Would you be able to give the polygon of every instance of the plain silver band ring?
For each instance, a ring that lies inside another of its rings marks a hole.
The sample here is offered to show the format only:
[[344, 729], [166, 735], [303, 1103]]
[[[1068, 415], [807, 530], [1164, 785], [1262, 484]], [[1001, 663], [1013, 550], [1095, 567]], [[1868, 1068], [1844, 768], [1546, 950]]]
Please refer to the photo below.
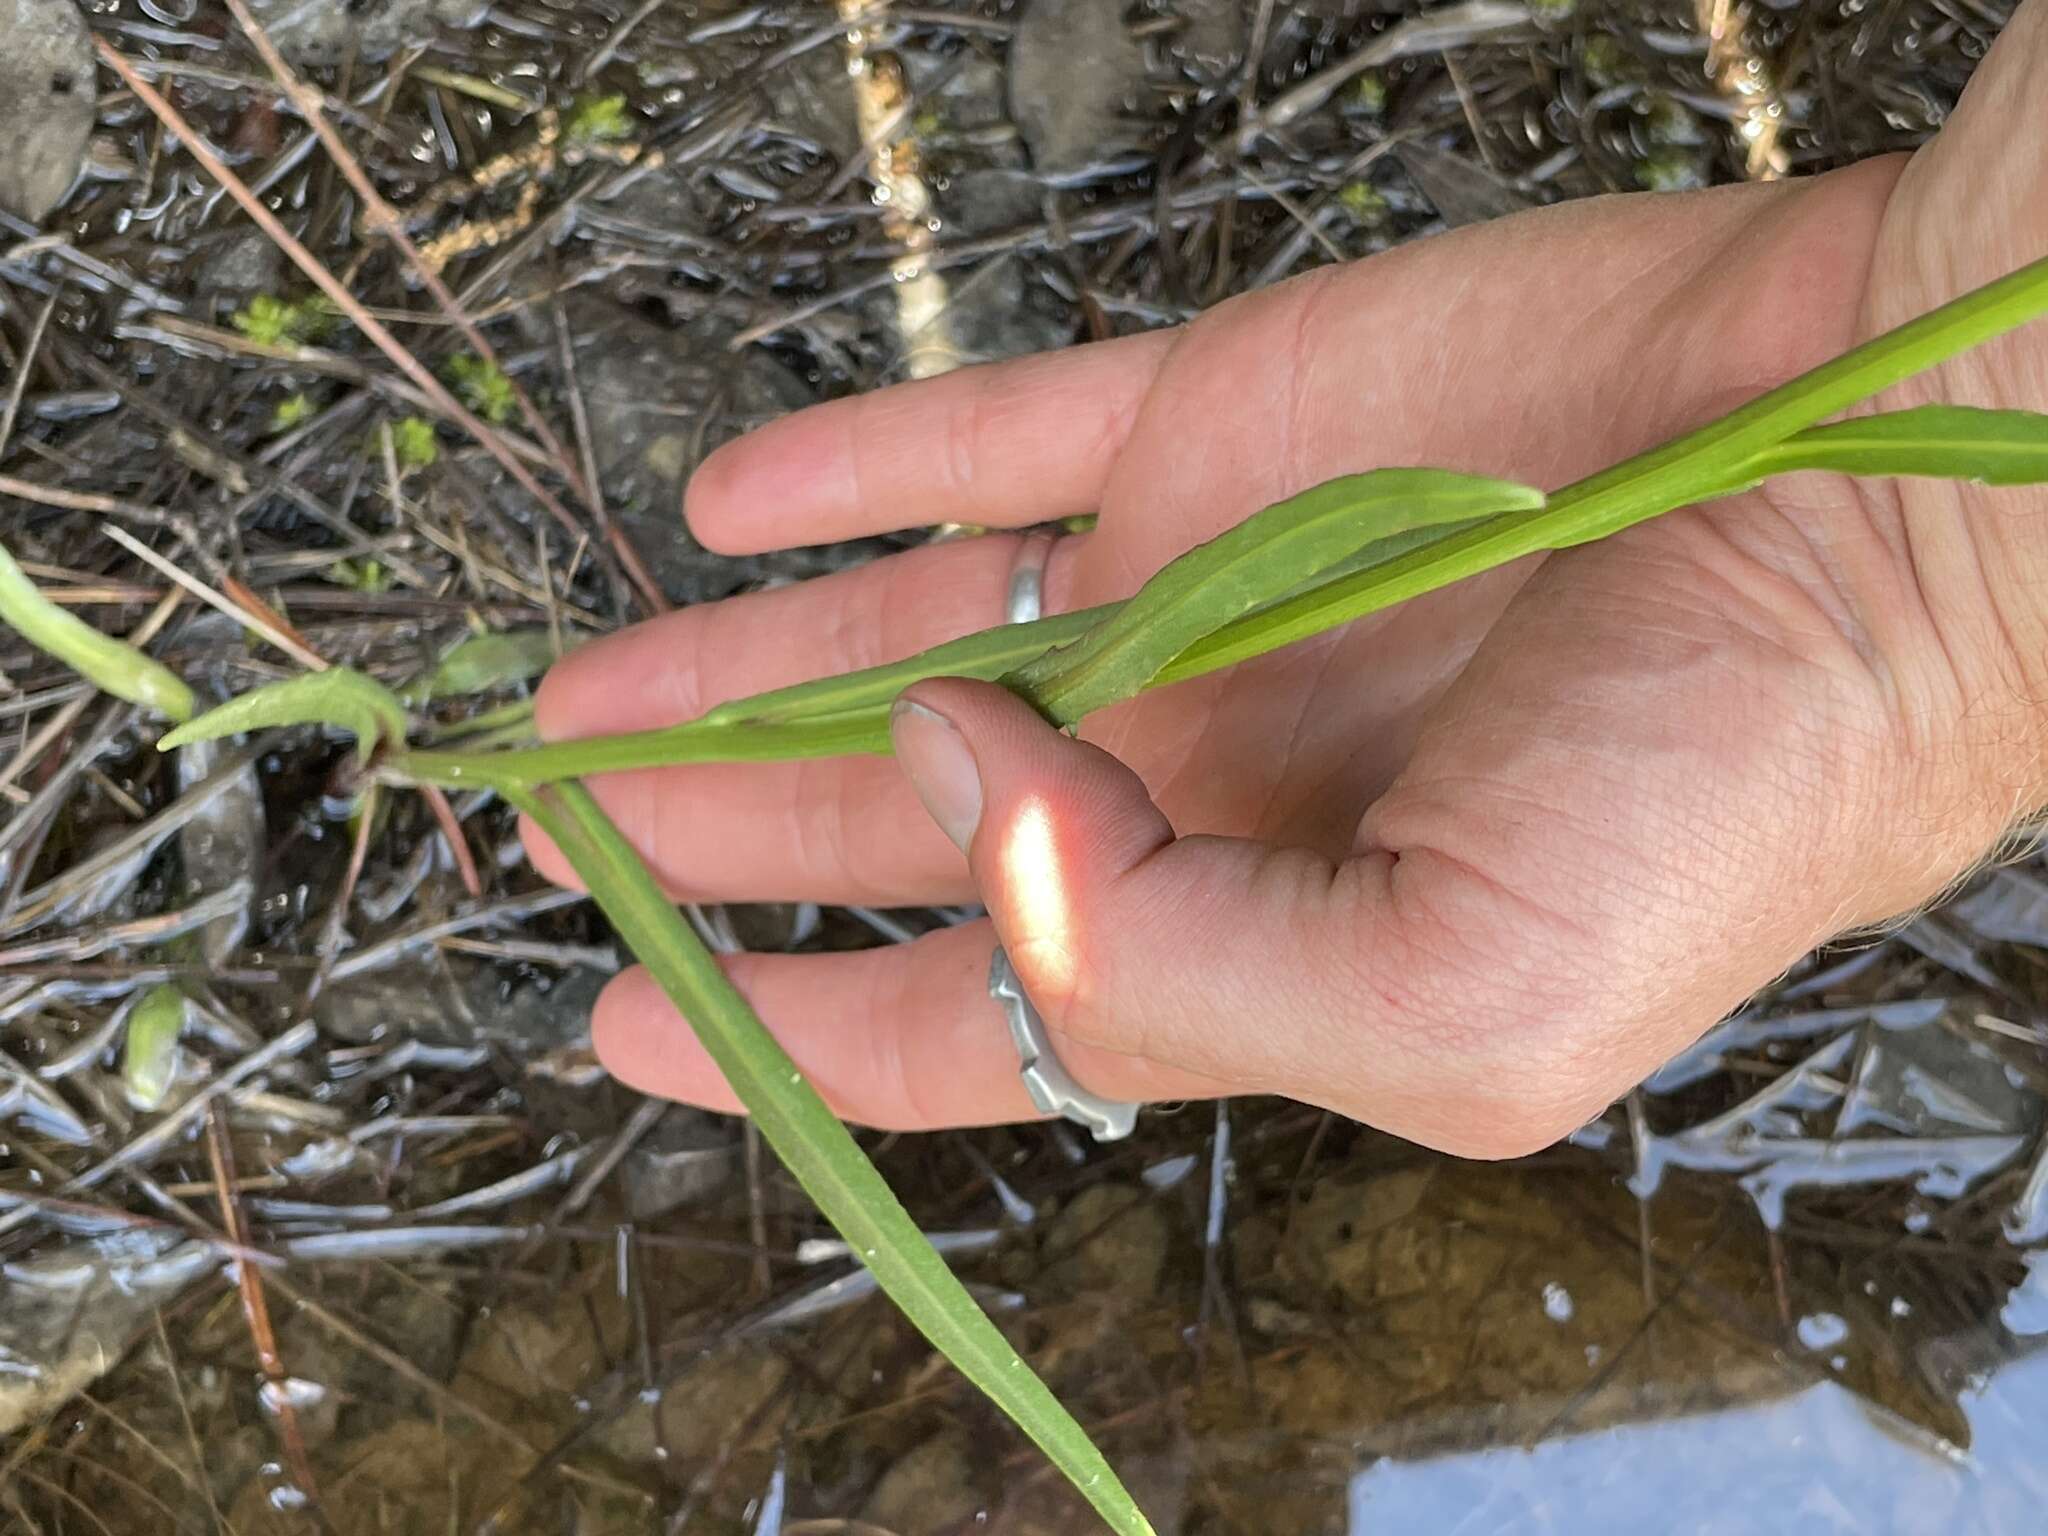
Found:
[[1057, 533], [1040, 530], [1025, 535], [1018, 549], [1010, 571], [1006, 595], [1005, 623], [1013, 624], [1033, 622], [1044, 616], [1045, 572]]

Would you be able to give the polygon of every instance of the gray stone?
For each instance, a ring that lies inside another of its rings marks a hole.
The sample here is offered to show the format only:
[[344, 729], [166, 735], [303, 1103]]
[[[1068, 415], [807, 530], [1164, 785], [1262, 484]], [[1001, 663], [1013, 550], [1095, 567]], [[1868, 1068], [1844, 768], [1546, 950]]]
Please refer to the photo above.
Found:
[[768, 124], [812, 142], [827, 153], [843, 161], [861, 150], [861, 140], [853, 82], [849, 76], [844, 48], [836, 45], [808, 50], [796, 60], [775, 72], [765, 86]]
[[658, 1124], [628, 1153], [621, 1170], [628, 1215], [633, 1222], [648, 1222], [686, 1205], [695, 1204], [724, 1188], [732, 1180], [741, 1159], [740, 1122], [678, 1105], [670, 1107]]
[[1488, 221], [1530, 207], [1531, 200], [1480, 162], [1454, 152], [1418, 143], [1397, 144], [1395, 153], [1406, 172], [1446, 224], [1453, 227]]
[[202, 244], [196, 271], [196, 293], [205, 311], [221, 318], [245, 306], [258, 294], [278, 294], [285, 284], [283, 256], [273, 242], [258, 230], [229, 231]]
[[706, 452], [740, 432], [812, 402], [812, 390], [792, 372], [761, 350], [728, 351], [723, 330], [709, 324], [672, 329], [603, 299], [575, 295], [567, 306], [606, 501], [672, 600], [687, 604], [726, 596], [746, 573], [745, 564], [707, 555], [688, 534], [679, 513], [681, 489]]
[[1170, 52], [1195, 78], [1215, 84], [1229, 78], [1238, 67], [1246, 44], [1246, 7], [1238, 0], [1175, 0], [1170, 9], [1182, 22], [1169, 44]]
[[403, 45], [431, 40], [437, 27], [470, 28], [482, 21], [489, 0], [332, 0], [250, 0], [251, 10], [286, 58], [305, 63], [329, 63], [354, 55], [366, 60], [379, 60]]
[[562, 1048], [584, 1038], [591, 1005], [607, 977], [596, 969], [579, 967], [551, 977], [545, 987], [531, 982], [508, 985], [495, 963], [455, 954], [430, 952], [426, 958], [402, 958], [385, 967], [328, 984], [316, 1002], [314, 1012], [325, 1034], [336, 1040], [359, 1043], [417, 1040], [433, 1046], [496, 1045], [524, 1057]]
[[1105, 0], [1031, 0], [1020, 18], [1009, 52], [1009, 95], [1012, 115], [1038, 169], [1050, 173], [1080, 170], [1134, 144], [1138, 131], [1129, 117], [1145, 75], [1144, 51], [1122, 20], [1120, 7]]
[[89, 34], [73, 0], [0, 0], [0, 33], [7, 45], [0, 53], [0, 208], [36, 224], [63, 199], [83, 161], [95, 116], [96, 85], [94, 55]]
[[221, 1260], [207, 1247], [168, 1230], [139, 1227], [112, 1236], [68, 1242], [13, 1265], [0, 1285], [0, 1437], [16, 1432], [62, 1406], [121, 1360], [156, 1308], [170, 1305], [186, 1287], [218, 1271]]
[[965, 1433], [953, 1432], [924, 1441], [890, 1466], [860, 1511], [860, 1520], [890, 1531], [941, 1531], [965, 1526], [985, 1507], [978, 1485], [977, 1459]]

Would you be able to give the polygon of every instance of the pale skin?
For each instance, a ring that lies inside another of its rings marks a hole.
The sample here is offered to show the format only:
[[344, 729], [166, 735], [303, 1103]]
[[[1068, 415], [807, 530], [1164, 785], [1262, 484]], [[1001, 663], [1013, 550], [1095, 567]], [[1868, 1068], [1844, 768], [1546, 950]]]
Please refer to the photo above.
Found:
[[[1102, 712], [1069, 740], [997, 686], [946, 679], [916, 686], [894, 718], [898, 758], [652, 769], [596, 780], [597, 795], [678, 899], [987, 905], [991, 918], [867, 953], [735, 956], [735, 981], [836, 1110], [855, 1122], [914, 1130], [1032, 1117], [985, 973], [1000, 934], [1076, 1079], [1105, 1096], [1147, 1100], [1281, 1093], [1462, 1156], [1516, 1156], [1565, 1136], [1820, 941], [1929, 900], [2048, 796], [2048, 492], [1808, 475], [1657, 520], [1599, 545], [1527, 561], [1275, 655]], [[1799, 183], [1576, 203], [1441, 237], [1227, 303], [1186, 327], [965, 372], [809, 409], [719, 450], [690, 482], [684, 515], [707, 547], [737, 554], [956, 520], [1009, 528], [1099, 510], [1096, 531], [1057, 543], [1047, 573], [1048, 612], [1120, 598], [1171, 557], [1263, 506], [1329, 477], [1384, 465], [1433, 465], [1557, 486], [1672, 435], [2048, 249], [2048, 0], [2027, 0], [1939, 138], [1924, 150]], [[732, 697], [909, 654], [1001, 620], [1017, 535], [930, 546], [817, 581], [678, 612], [593, 643], [558, 665], [539, 692], [538, 721], [550, 740], [669, 724]], [[722, 1110], [738, 1102], [644, 971], [629, 970], [603, 993], [592, 1028], [606, 1067], [634, 1088]], [[2048, 326], [2034, 326], [1893, 392], [1881, 406], [1950, 402], [2048, 410]], [[528, 830], [539, 867], [568, 880], [560, 855]]]

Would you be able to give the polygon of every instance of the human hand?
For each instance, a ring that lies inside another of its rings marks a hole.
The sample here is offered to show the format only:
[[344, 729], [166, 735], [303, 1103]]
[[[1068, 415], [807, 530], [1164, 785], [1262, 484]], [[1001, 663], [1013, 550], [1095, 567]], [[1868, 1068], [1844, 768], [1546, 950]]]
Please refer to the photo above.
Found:
[[[676, 767], [602, 778], [597, 796], [679, 898], [925, 904], [982, 897], [994, 917], [880, 951], [734, 957], [735, 980], [836, 1110], [866, 1124], [930, 1128], [1031, 1115], [985, 974], [999, 933], [1078, 1081], [1113, 1099], [1280, 1092], [1463, 1155], [1514, 1155], [1565, 1135], [1819, 940], [1926, 900], [2043, 797], [2041, 700], [2048, 699], [2048, 500], [2036, 492], [1803, 476], [1480, 578], [1274, 655], [1107, 710], [1070, 741], [998, 687], [948, 680], [916, 686], [896, 716], [898, 759]], [[1097, 530], [1056, 544], [1046, 577], [1049, 612], [1122, 597], [1174, 555], [1267, 504], [1331, 476], [1386, 465], [1434, 465], [1557, 486], [1682, 430], [2048, 249], [2048, 102], [2026, 77], [2048, 65], [2048, 0], [2024, 5], [1935, 145], [1807, 183], [1565, 205], [1444, 237], [1230, 302], [1186, 327], [913, 384], [800, 413], [719, 451], [690, 483], [686, 513], [703, 543], [734, 554], [957, 519], [1008, 529], [1099, 508]], [[758, 690], [901, 657], [1001, 620], [1016, 537], [934, 545], [829, 578], [676, 613], [583, 648], [541, 688], [537, 718], [550, 739], [662, 725]], [[643, 1090], [732, 1110], [738, 1103], [647, 976], [629, 971], [603, 994], [593, 1032], [607, 1067]], [[1976, 352], [1881, 402], [2048, 406], [2048, 338], [2032, 332]], [[530, 832], [536, 862], [567, 879], [562, 859]]]

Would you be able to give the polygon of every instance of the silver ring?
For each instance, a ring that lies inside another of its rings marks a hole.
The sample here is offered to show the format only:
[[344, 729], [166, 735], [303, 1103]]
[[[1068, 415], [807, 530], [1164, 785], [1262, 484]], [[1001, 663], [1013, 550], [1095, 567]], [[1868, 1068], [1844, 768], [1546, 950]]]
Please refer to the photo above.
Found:
[[1086, 1128], [1097, 1142], [1115, 1141], [1132, 1134], [1139, 1104], [1105, 1099], [1079, 1086], [1066, 1071], [1053, 1050], [1043, 1019], [1031, 1002], [1002, 945], [997, 945], [991, 960], [988, 992], [1004, 1006], [1009, 1029], [1020, 1058], [1020, 1077], [1034, 1105], [1044, 1114], [1062, 1117]]
[[1053, 531], [1040, 530], [1025, 535], [1011, 567], [1006, 598], [1006, 622], [1011, 624], [1030, 623], [1044, 616], [1044, 578], [1052, 547], [1058, 535]]

